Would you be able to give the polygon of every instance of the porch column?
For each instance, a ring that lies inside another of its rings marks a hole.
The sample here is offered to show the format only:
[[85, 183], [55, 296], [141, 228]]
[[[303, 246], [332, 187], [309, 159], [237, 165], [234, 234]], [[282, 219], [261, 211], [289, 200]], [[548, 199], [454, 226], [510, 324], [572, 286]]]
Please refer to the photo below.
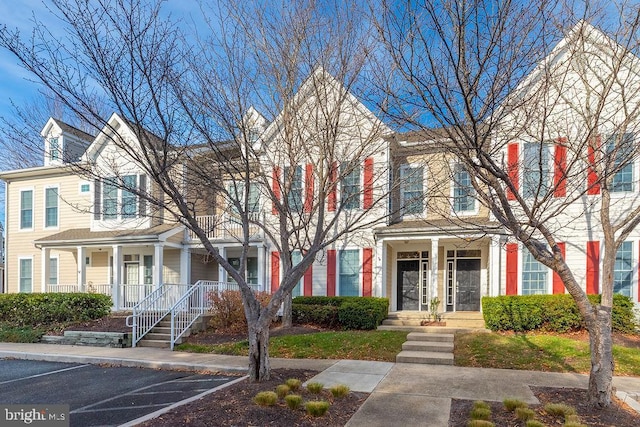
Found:
[[500, 283], [501, 261], [501, 247], [500, 236], [492, 236], [490, 241], [488, 265], [489, 273], [489, 296], [496, 296], [500, 295]]
[[164, 243], [155, 243], [154, 246], [154, 255], [153, 278], [154, 288], [157, 289], [163, 284], [163, 261]]
[[48, 283], [50, 264], [50, 248], [41, 248], [41, 276], [42, 274], [41, 281], [41, 292], [46, 292]]
[[374, 292], [374, 296], [387, 297], [386, 279], [387, 273], [387, 246], [385, 242], [380, 239], [376, 244], [376, 257], [375, 255], [376, 265], [374, 269], [376, 273], [375, 287]]
[[[227, 280], [227, 276], [226, 271], [219, 263], [218, 274], [218, 281], [221, 282], [226, 282]], [[219, 253], [222, 258], [226, 259], [226, 249], [225, 247], [221, 247], [219, 248], [218, 249]]]
[[120, 288], [122, 280], [122, 247], [119, 245], [114, 245], [112, 249], [113, 253], [113, 263], [112, 268], [113, 272], [112, 295], [114, 306], [116, 310], [120, 308]]
[[257, 247], [258, 280], [258, 284], [261, 291], [267, 291], [265, 275], [266, 270], [265, 266], [266, 258], [266, 250], [263, 244]]
[[80, 292], [85, 292], [86, 263], [85, 265], [86, 248], [78, 245], [77, 250], [77, 281]]
[[191, 264], [190, 262], [191, 254], [189, 249], [183, 246], [180, 253], [180, 284], [191, 284], [191, 279], [190, 268]]
[[439, 239], [433, 237], [431, 240], [431, 280], [430, 287], [431, 285], [430, 294], [430, 298], [438, 297], [438, 249]]

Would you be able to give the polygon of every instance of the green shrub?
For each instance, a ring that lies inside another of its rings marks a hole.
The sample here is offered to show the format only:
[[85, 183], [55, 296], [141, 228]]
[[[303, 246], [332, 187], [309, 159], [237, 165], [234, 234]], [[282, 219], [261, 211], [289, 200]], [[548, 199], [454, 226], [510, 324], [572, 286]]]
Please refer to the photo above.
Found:
[[[536, 295], [485, 297], [482, 299], [483, 313], [486, 327], [494, 331], [507, 331], [524, 332], [536, 329], [561, 333], [585, 328], [584, 323], [575, 302], [569, 294], [557, 294], [555, 295]], [[620, 332], [633, 332], [635, 328], [633, 309], [634, 305], [630, 298], [615, 293], [613, 300], [612, 323], [613, 330]], [[588, 295], [592, 305], [600, 302], [600, 295]]]
[[571, 406], [566, 404], [558, 403], [549, 403], [544, 406], [545, 411], [549, 414], [555, 416], [560, 416], [565, 417], [569, 415], [573, 415], [576, 414], [576, 409]]
[[545, 427], [545, 424], [537, 420], [533, 419], [534, 420], [528, 420], [525, 425], [527, 427]]
[[293, 394], [290, 394], [284, 397], [284, 399], [286, 404], [290, 409], [294, 410], [298, 409], [301, 405], [303, 400], [302, 396]]
[[496, 425], [495, 424], [489, 421], [485, 420], [470, 420], [467, 424], [468, 427], [493, 427]]
[[272, 391], [264, 391], [256, 394], [253, 400], [257, 404], [261, 406], [273, 406], [277, 403], [278, 397], [276, 393]]
[[354, 298], [341, 304], [338, 309], [338, 317], [340, 324], [344, 329], [371, 330], [377, 328], [387, 316], [388, 312], [388, 300], [385, 298], [375, 298], [368, 297], [364, 298]]
[[39, 342], [42, 336], [47, 332], [47, 328], [39, 327], [21, 326], [15, 327], [7, 322], [0, 322], [0, 342], [29, 343], [34, 343]]
[[350, 390], [348, 386], [341, 384], [340, 384], [330, 388], [330, 391], [334, 398], [341, 398], [346, 396], [349, 394]]
[[310, 415], [315, 417], [319, 417], [325, 415], [329, 408], [329, 403], [326, 401], [310, 401], [305, 404], [306, 413]]
[[481, 408], [490, 409], [490, 405], [487, 402], [483, 401], [474, 401], [473, 406], [473, 408]]
[[317, 394], [321, 393], [324, 387], [324, 384], [316, 382], [311, 382], [306, 385], [307, 389], [310, 393]]
[[29, 326], [48, 325], [54, 323], [87, 321], [104, 317], [110, 313], [112, 305], [111, 297], [102, 294], [80, 293], [18, 293], [16, 294], [0, 294], [0, 322], [7, 322], [17, 326]]
[[490, 420], [491, 416], [491, 411], [489, 408], [479, 407], [475, 407], [471, 410], [470, 414], [470, 418], [476, 420]]
[[291, 391], [297, 391], [301, 386], [301, 382], [299, 379], [295, 378], [290, 378], [285, 381], [285, 384], [289, 387]]
[[524, 402], [520, 400], [516, 399], [504, 399], [503, 402], [504, 408], [511, 412], [519, 408], [526, 408], [528, 405]]
[[346, 301], [357, 297], [331, 296], [333, 297], [325, 296], [301, 296], [293, 298], [292, 302], [293, 304], [306, 305], [327, 306], [331, 306], [338, 307]]
[[290, 389], [286, 384], [281, 384], [276, 387], [276, 393], [278, 397], [278, 398], [282, 399], [283, 398], [289, 393]]
[[535, 417], [535, 413], [532, 409], [523, 407], [519, 407], [515, 409], [515, 413], [518, 420], [523, 421], [527, 421], [532, 419]]
[[296, 324], [311, 324], [331, 328], [335, 328], [339, 325], [338, 314], [338, 307], [330, 305], [292, 304], [292, 321]]

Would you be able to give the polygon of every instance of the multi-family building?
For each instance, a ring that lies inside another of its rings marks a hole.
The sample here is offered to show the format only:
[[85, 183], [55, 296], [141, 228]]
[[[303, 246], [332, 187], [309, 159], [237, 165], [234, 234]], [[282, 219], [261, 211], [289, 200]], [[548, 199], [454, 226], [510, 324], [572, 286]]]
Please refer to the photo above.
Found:
[[[447, 147], [448, 135], [443, 129], [408, 133], [393, 132], [331, 77], [304, 83], [293, 103], [308, 118], [325, 108], [322, 103], [336, 98], [316, 96], [317, 82], [322, 81], [333, 95], [346, 97], [348, 107], [342, 112], [345, 131], [334, 139], [332, 156], [327, 158], [320, 145], [314, 145], [312, 129], [306, 128], [296, 140], [306, 147], [305, 155], [291, 156], [291, 140], [284, 132], [285, 111], [269, 122], [253, 109], [248, 113], [255, 126], [251, 139], [271, 182], [256, 182], [249, 192], [251, 215], [259, 216], [257, 222], [277, 230], [281, 205], [312, 216], [315, 199], [326, 198], [326, 215], [358, 216], [366, 226], [343, 235], [321, 252], [294, 291], [294, 295], [343, 295], [388, 297], [391, 311], [427, 311], [433, 297], [440, 298], [439, 311], [481, 311], [481, 297], [505, 294], [565, 293], [563, 283], [506, 233], [475, 195], [470, 174]], [[113, 144], [113, 131], [134, 146], [139, 143], [131, 123], [114, 113], [101, 133], [94, 137], [52, 118], [43, 128], [44, 166], [0, 173], [6, 184], [6, 292], [31, 292], [80, 290], [110, 293], [119, 306], [138, 301], [155, 287], [167, 284], [192, 284], [199, 280], [229, 281], [226, 271], [209, 257], [199, 240], [172, 216], [153, 209], [145, 200], [122, 188], [152, 189], [153, 180]], [[504, 125], [491, 139], [505, 148], [498, 153], [504, 157], [515, 188], [526, 198], [536, 197], [545, 181], [553, 190], [547, 206], [569, 201], [570, 206], [549, 220], [565, 226], [558, 227], [567, 261], [588, 293], [598, 293], [601, 233], [597, 224], [599, 194], [591, 176], [571, 176], [581, 184], [570, 183], [567, 164], [577, 164], [582, 149], [573, 149], [571, 144], [579, 139], [579, 119], [568, 112], [567, 104], [583, 101], [585, 88], [569, 66], [575, 60], [572, 42], [600, 50], [604, 35], [591, 27], [578, 42], [570, 37], [562, 41], [545, 61], [546, 66], [533, 71], [520, 90], [532, 90], [551, 64], [574, 86], [558, 88], [557, 93], [572, 94], [550, 107], [553, 126], [539, 132], [541, 138], [513, 136]], [[218, 202], [203, 205], [196, 218], [222, 256], [233, 265], [239, 265], [241, 249], [240, 226], [231, 209]], [[282, 273], [282, 259], [277, 247], [258, 226], [251, 229], [246, 277], [256, 289], [272, 292], [279, 286]], [[640, 232], [633, 232], [617, 254], [614, 289], [639, 301]], [[612, 209], [623, 212], [637, 205], [640, 185], [640, 162], [629, 163], [616, 174]], [[100, 179], [88, 180], [73, 166], [76, 162], [93, 165], [105, 173]], [[341, 162], [351, 168], [333, 185], [325, 185]], [[624, 76], [625, 85], [638, 84], [636, 74], [629, 72]], [[611, 99], [608, 108], [618, 112], [621, 100]], [[515, 124], [522, 116], [516, 110], [506, 118]], [[630, 123], [624, 141], [635, 137]], [[601, 127], [600, 139], [608, 139], [607, 127]], [[345, 130], [357, 123], [357, 134]], [[302, 254], [293, 252], [294, 265]], [[117, 169], [118, 180], [107, 172]], [[593, 154], [584, 152], [585, 162]]]

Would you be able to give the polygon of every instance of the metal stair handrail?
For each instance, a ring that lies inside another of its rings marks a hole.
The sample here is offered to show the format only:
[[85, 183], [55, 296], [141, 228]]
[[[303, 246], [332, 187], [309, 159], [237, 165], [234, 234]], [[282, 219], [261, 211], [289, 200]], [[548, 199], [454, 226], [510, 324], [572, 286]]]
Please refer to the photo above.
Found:
[[141, 301], [133, 307], [133, 313], [126, 320], [126, 325], [132, 328], [132, 347], [136, 347], [136, 344], [155, 326], [165, 317], [171, 312], [171, 308], [175, 305], [177, 300], [188, 291], [190, 285], [176, 284], [163, 284], [153, 291]]

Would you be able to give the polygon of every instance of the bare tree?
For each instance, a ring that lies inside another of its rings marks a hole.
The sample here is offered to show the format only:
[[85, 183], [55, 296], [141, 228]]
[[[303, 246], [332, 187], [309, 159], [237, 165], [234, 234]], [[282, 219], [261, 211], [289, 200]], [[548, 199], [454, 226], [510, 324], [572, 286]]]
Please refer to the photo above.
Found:
[[[118, 160], [75, 164], [76, 173], [99, 179], [110, 175], [116, 184], [138, 195], [176, 221], [185, 225], [201, 242], [208, 253], [240, 287], [249, 328], [249, 373], [252, 380], [269, 379], [270, 369], [268, 353], [269, 327], [281, 304], [314, 262], [326, 262], [326, 249], [366, 241], [371, 227], [384, 221], [389, 213], [385, 202], [389, 189], [384, 135], [389, 130], [351, 94], [365, 89], [362, 83], [371, 47], [370, 32], [357, 7], [313, 1], [273, 6], [218, 4], [202, 10], [207, 23], [197, 34], [186, 32], [187, 25], [164, 19], [160, 5], [153, 2], [56, 0], [52, 1], [69, 34], [67, 40], [51, 37], [43, 23], [34, 30], [34, 39], [28, 41], [5, 27], [0, 35], [0, 43], [72, 110], [81, 114], [118, 147], [117, 156], [128, 156], [149, 177], [152, 185], [147, 188], [127, 186], [124, 170], [113, 170]], [[249, 247], [259, 229], [281, 257], [282, 277], [266, 308], [261, 307], [245, 276]], [[207, 211], [221, 213], [216, 218], [232, 216], [241, 229], [232, 235], [242, 246], [239, 268], [231, 265], [208, 236], [209, 231], [196, 217]], [[97, 93], [127, 122], [138, 142], [124, 136], [87, 101]], [[297, 264], [292, 259], [294, 253], [300, 254]]]
[[[537, 260], [559, 276], [581, 312], [590, 336], [591, 366], [588, 397], [594, 406], [607, 407], [611, 401], [613, 366], [611, 330], [612, 298], [616, 281], [613, 271], [618, 249], [640, 223], [638, 196], [632, 192], [623, 197], [614, 193], [631, 190], [634, 184], [624, 175], [638, 158], [638, 145], [630, 135], [638, 131], [638, 100], [640, 85], [637, 51], [639, 17], [634, 8], [614, 7], [620, 16], [602, 20], [603, 12], [588, 4], [586, 10], [570, 4], [560, 8], [555, 2], [500, 2], [442, 1], [396, 5], [385, 1], [377, 27], [388, 52], [392, 76], [386, 75], [382, 85], [394, 100], [386, 110], [397, 119], [424, 131], [439, 125], [446, 134], [447, 146], [470, 173], [476, 197], [511, 236]], [[580, 241], [603, 240], [601, 302], [593, 305], [586, 296], [584, 266], [565, 260], [564, 242]], [[602, 25], [606, 34], [579, 18]], [[517, 144], [510, 150], [510, 143], [524, 143], [520, 153]]]

